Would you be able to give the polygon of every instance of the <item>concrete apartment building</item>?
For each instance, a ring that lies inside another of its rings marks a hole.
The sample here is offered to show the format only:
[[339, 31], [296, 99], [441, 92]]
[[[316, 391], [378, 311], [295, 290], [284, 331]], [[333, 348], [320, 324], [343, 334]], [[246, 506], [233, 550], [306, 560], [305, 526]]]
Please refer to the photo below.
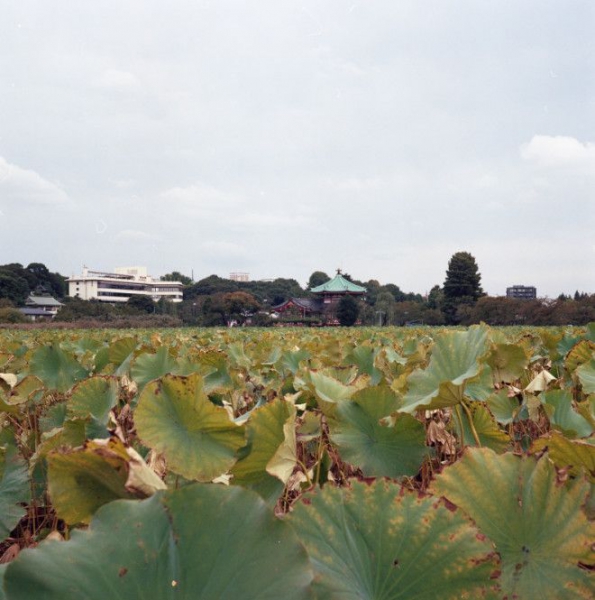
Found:
[[532, 286], [514, 285], [506, 289], [506, 297], [512, 298], [523, 299], [536, 299], [536, 288]]
[[68, 279], [69, 290], [68, 295], [72, 297], [78, 297], [84, 300], [96, 299], [100, 301], [112, 303], [124, 303], [132, 296], [147, 296], [156, 302], [163, 298], [175, 302], [181, 302], [183, 298], [183, 283], [176, 281], [160, 281], [147, 274], [147, 267], [136, 267], [118, 267], [112, 272], [93, 271], [84, 266], [82, 276], [74, 276]]

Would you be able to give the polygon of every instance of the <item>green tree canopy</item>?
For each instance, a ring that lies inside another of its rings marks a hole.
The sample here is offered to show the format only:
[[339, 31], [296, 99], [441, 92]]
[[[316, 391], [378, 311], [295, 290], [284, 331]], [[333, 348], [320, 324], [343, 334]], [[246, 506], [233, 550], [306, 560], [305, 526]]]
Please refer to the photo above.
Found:
[[340, 325], [345, 326], [352, 326], [356, 323], [359, 313], [359, 306], [357, 301], [351, 296], [347, 295], [340, 299], [337, 309], [337, 315]]
[[160, 277], [160, 281], [178, 281], [186, 285], [191, 285], [193, 282], [191, 278], [182, 274], [176, 270], [172, 272], [164, 275]]
[[132, 296], [127, 300], [127, 305], [136, 309], [142, 312], [150, 313], [154, 313], [156, 309], [156, 305], [154, 301], [148, 296], [142, 296], [138, 295], [136, 296]]
[[323, 284], [327, 282], [330, 278], [325, 272], [319, 271], [314, 271], [311, 275], [308, 281], [307, 288], [309, 290]]
[[484, 294], [480, 284], [481, 278], [475, 258], [469, 252], [457, 252], [450, 259], [443, 289], [444, 299], [443, 306], [443, 310], [448, 323], [455, 325], [458, 321], [457, 311], [463, 306], [472, 306]]

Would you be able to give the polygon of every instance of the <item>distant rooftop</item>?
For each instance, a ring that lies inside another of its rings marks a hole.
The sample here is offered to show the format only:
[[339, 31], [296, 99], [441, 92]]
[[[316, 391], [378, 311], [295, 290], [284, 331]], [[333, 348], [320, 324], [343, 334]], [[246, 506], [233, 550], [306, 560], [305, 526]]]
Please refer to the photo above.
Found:
[[311, 289], [311, 293], [344, 293], [363, 294], [367, 292], [367, 288], [355, 284], [347, 279], [341, 274], [340, 268], [335, 276], [335, 277], [323, 284]]

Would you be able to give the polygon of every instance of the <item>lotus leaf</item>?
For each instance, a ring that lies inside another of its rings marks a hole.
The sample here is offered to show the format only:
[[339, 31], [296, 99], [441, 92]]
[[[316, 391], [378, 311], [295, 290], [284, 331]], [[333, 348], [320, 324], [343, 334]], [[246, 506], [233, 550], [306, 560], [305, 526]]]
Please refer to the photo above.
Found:
[[542, 398], [546, 405], [552, 407], [553, 411], [549, 416], [550, 424], [557, 429], [560, 429], [566, 435], [573, 438], [580, 437], [587, 437], [593, 432], [593, 428], [586, 419], [574, 410], [572, 404], [572, 396], [570, 392], [566, 390], [554, 390], [543, 394]]
[[477, 434], [481, 446], [485, 446], [499, 453], [504, 452], [510, 448], [511, 442], [510, 437], [506, 433], [499, 429], [494, 418], [487, 409], [482, 405], [475, 405], [470, 408], [475, 435], [469, 422], [468, 415], [461, 413], [460, 421], [457, 413], [453, 413], [453, 419], [456, 424], [455, 433], [460, 436], [461, 434], [460, 428], [462, 423], [463, 431], [463, 437], [462, 444], [469, 446], [476, 446], [475, 434]]
[[429, 365], [426, 370], [418, 370], [411, 374], [408, 380], [409, 388], [400, 411], [410, 413], [421, 407], [436, 408], [451, 406], [457, 403], [463, 392], [443, 395], [440, 388], [444, 383], [460, 390], [464, 388], [465, 382], [479, 374], [481, 366], [480, 360], [488, 350], [488, 329], [484, 326], [474, 326], [463, 332], [457, 331], [446, 332], [439, 336], [433, 348]]
[[497, 569], [492, 547], [462, 512], [449, 510], [436, 499], [419, 497], [416, 493], [406, 492], [394, 483], [378, 480], [370, 485], [353, 481], [350, 488], [336, 488], [328, 486], [306, 497], [308, 504], [299, 503], [289, 519], [309, 553], [315, 572], [318, 597], [325, 600], [408, 600], [413, 598], [444, 600], [464, 598], [482, 598], [490, 585], [490, 575]]
[[96, 376], [88, 379], [76, 385], [73, 391], [68, 407], [70, 414], [75, 417], [84, 418], [89, 416], [95, 418], [99, 424], [107, 425], [110, 411], [116, 404], [118, 400], [118, 383], [116, 378]]
[[215, 405], [211, 402], [205, 392], [203, 379], [199, 375], [183, 376], [167, 375], [161, 379], [149, 383], [141, 393], [135, 413], [135, 422], [139, 436], [145, 444], [156, 451], [165, 455], [168, 466], [171, 470], [187, 478], [202, 481], [210, 481], [229, 470], [236, 461], [236, 453], [245, 443], [244, 427], [233, 423], [225, 409]]
[[[329, 421], [331, 432], [331, 439], [337, 446], [343, 460], [361, 468], [365, 476], [382, 476], [391, 477], [412, 476], [417, 473], [429, 451], [425, 444], [425, 427], [410, 415], [396, 415], [400, 401], [390, 388], [383, 386], [358, 391], [351, 400], [342, 401], [338, 406], [335, 418]], [[383, 420], [393, 415], [393, 419]]]
[[475, 522], [481, 531], [494, 542], [502, 561], [500, 583], [502, 597], [525, 599], [543, 598], [548, 599], [592, 598], [593, 575], [579, 567], [579, 562], [592, 565], [595, 561], [595, 553], [591, 547], [595, 539], [595, 523], [589, 523], [581, 507], [589, 490], [588, 482], [578, 480], [568, 487], [559, 482], [555, 468], [547, 458], [536, 460], [531, 457], [520, 458], [511, 454], [499, 455], [488, 449], [467, 449], [461, 460], [443, 471], [431, 486], [431, 490], [443, 496], [466, 512]]
[[162, 346], [155, 354], [144, 353], [138, 356], [131, 365], [131, 377], [138, 385], [140, 390], [150, 381], [170, 373], [177, 373], [177, 362], [171, 355], [166, 347]]
[[4, 540], [19, 522], [26, 512], [22, 505], [28, 503], [31, 497], [31, 491], [29, 483], [27, 463], [19, 454], [14, 446], [9, 445], [4, 448], [0, 448], [0, 540]]
[[510, 383], [521, 377], [525, 369], [529, 363], [529, 359], [524, 349], [520, 346], [513, 344], [497, 344], [492, 350], [488, 362], [492, 368], [495, 381]]
[[37, 548], [23, 552], [6, 570], [4, 580], [7, 600], [107, 600], [127, 600], [139, 598], [155, 598], [166, 600], [306, 600], [311, 598], [310, 584], [312, 576], [305, 551], [288, 525], [276, 519], [257, 495], [243, 488], [195, 484], [180, 489], [159, 493], [144, 501], [115, 501], [98, 510], [87, 531], [74, 531], [69, 542], [45, 541]]
[[595, 393], [595, 359], [593, 359], [588, 362], [582, 365], [576, 369], [576, 372], [582, 385], [584, 391], [589, 394], [591, 393]]
[[[284, 486], [296, 463], [295, 419], [296, 409], [291, 403], [278, 399], [257, 409], [251, 415], [246, 427], [247, 446], [239, 452], [244, 455], [234, 466], [231, 472], [233, 476], [232, 482], [251, 489], [257, 492], [269, 503], [274, 504], [282, 493]], [[286, 466], [282, 477], [278, 477], [276, 472], [270, 473], [269, 466], [272, 460], [276, 466]], [[280, 450], [287, 453], [286, 460], [275, 460]]]
[[40, 347], [33, 354], [30, 364], [30, 372], [42, 380], [45, 385], [48, 389], [64, 392], [68, 391], [76, 381], [86, 378], [88, 373], [84, 367], [78, 363], [72, 355], [64, 351], [55, 345], [44, 347]]
[[547, 449], [549, 457], [558, 468], [569, 468], [572, 475], [577, 476], [582, 470], [589, 477], [592, 483], [595, 483], [595, 446], [585, 442], [569, 440], [558, 432], [552, 432], [549, 436], [540, 438], [534, 442], [531, 450], [535, 452], [542, 451]]

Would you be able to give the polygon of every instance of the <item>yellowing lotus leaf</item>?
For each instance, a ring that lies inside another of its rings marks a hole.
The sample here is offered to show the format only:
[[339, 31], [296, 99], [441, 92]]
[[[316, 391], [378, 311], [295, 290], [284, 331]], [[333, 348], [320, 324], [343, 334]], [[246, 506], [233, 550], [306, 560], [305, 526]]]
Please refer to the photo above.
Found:
[[277, 399], [272, 402], [254, 410], [246, 426], [247, 446], [240, 451], [241, 457], [231, 470], [233, 483], [252, 489], [257, 492], [270, 504], [274, 504], [280, 496], [296, 462], [295, 419], [296, 410], [292, 404], [281, 399]]
[[148, 383], [140, 395], [134, 418], [138, 433], [143, 443], [157, 452], [164, 453], [169, 469], [187, 478], [202, 481], [210, 481], [229, 470], [236, 461], [236, 453], [245, 443], [244, 427], [232, 422], [225, 408], [214, 405], [209, 399], [204, 389], [203, 380], [199, 375], [183, 376], [167, 375], [159, 380]]
[[420, 408], [438, 408], [455, 405], [462, 394], [441, 394], [441, 385], [448, 384], [454, 388], [462, 389], [466, 382], [480, 373], [482, 359], [488, 350], [488, 328], [484, 325], [471, 327], [466, 331], [451, 331], [440, 334], [433, 347], [429, 366], [424, 370], [418, 370], [411, 374], [408, 379], [409, 389], [405, 396], [401, 411], [411, 413]]
[[595, 523], [588, 522], [582, 508], [589, 490], [588, 482], [579, 479], [568, 487], [559, 481], [555, 468], [547, 458], [520, 457], [510, 454], [499, 455], [488, 449], [467, 449], [462, 459], [442, 472], [431, 486], [430, 491], [443, 496], [467, 513], [475, 522], [481, 531], [492, 540], [501, 558], [500, 597], [525, 599], [542, 598], [570, 599], [575, 598], [591, 599], [595, 581], [592, 575], [578, 564], [595, 564]]
[[450, 511], [435, 498], [422, 498], [417, 494], [404, 491], [397, 485], [380, 479], [369, 485], [353, 481], [348, 488], [325, 487], [306, 497], [307, 504], [299, 502], [288, 519], [307, 549], [315, 572], [317, 597], [321, 599], [354, 600], [408, 600], [412, 598], [439, 600], [479, 599], [485, 597], [492, 584], [489, 577], [497, 571], [497, 561], [491, 544], [460, 511]]

